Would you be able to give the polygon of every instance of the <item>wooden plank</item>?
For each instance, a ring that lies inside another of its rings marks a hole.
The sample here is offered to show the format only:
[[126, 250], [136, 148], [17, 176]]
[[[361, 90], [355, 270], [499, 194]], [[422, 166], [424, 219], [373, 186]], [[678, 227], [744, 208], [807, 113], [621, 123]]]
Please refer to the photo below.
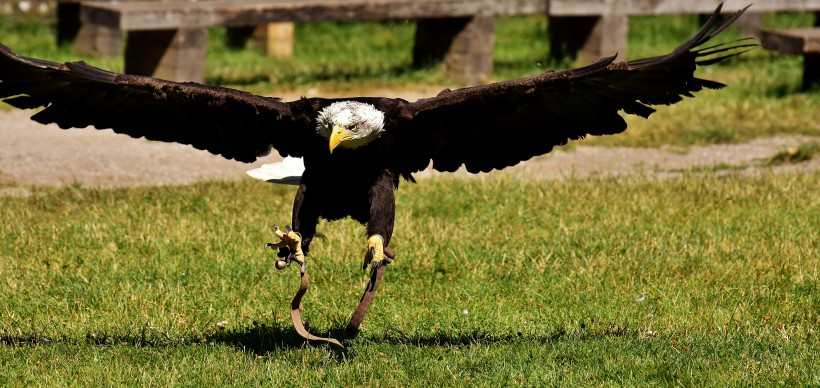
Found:
[[820, 54], [820, 28], [796, 28], [792, 29], [764, 30], [762, 33], [761, 40], [765, 48], [774, 51], [787, 54], [802, 54], [809, 53]]
[[820, 0], [761, 0], [757, 1], [743, 0], [693, 0], [687, 1], [673, 0], [549, 0], [548, 14], [559, 16], [574, 16], [612, 14], [641, 15], [712, 13], [719, 3], [724, 2], [723, 12], [728, 13], [734, 12], [745, 7], [750, 4], [754, 3], [751, 9], [755, 12], [790, 11], [807, 11], [820, 10]]
[[[335, 0], [219, 0], [195, 2], [184, 1], [161, 2], [146, 0], [121, 2], [83, 2], [82, 17], [84, 21], [125, 30], [167, 29], [180, 27], [243, 26], [259, 25], [276, 22], [345, 21], [400, 19], [417, 19], [435, 17], [467, 17], [480, 14], [507, 15], [546, 13], [555, 16], [593, 16], [609, 14], [641, 15], [711, 13], [721, 0], [694, 0], [690, 1], [668, 0], [495, 0]], [[753, 12], [787, 11], [820, 11], [820, 0], [760, 0], [753, 5]], [[726, 0], [723, 10], [728, 13], [737, 11], [749, 4], [750, 0]]]
[[184, 26], [193, 28], [217, 26], [240, 26], [259, 25], [275, 22], [346, 21], [401, 19], [417, 19], [435, 17], [468, 17], [482, 14], [509, 15], [543, 13], [547, 8], [547, 0], [383, 0], [361, 1], [337, 0], [308, 0], [304, 1], [286, 0], [216, 0], [197, 2], [166, 2], [160, 3], [153, 1], [103, 2], [83, 2], [82, 16], [84, 21], [129, 30], [169, 29]]
[[[84, 21], [125, 30], [144, 30], [177, 28], [183, 26], [190, 28], [220, 26], [253, 26], [276, 22], [344, 21], [399, 19], [420, 19], [434, 17], [467, 17], [480, 14], [506, 15], [532, 14], [545, 12], [553, 16], [587, 16], [613, 14], [634, 15], [653, 15], [673, 13], [712, 13], [720, 0], [683, 1], [673, 0], [512, 0], [505, 1], [483, 0], [376, 0], [369, 1], [323, 0], [298, 1], [294, 0], [221, 0], [194, 2], [159, 2], [147, 0], [121, 2], [83, 2], [82, 17]], [[761, 0], [753, 5], [754, 12], [762, 12], [786, 10], [795, 11], [820, 11], [820, 0]], [[726, 0], [723, 9], [725, 13], [734, 12], [749, 4], [749, 0]]]
[[[369, 1], [331, 0], [219, 0], [195, 2], [159, 2], [147, 0], [121, 2], [83, 2], [82, 17], [84, 21], [127, 30], [167, 29], [181, 27], [242, 26], [259, 25], [275, 22], [345, 21], [399, 19], [417, 19], [435, 17], [467, 17], [480, 14], [507, 15], [546, 13], [555, 16], [594, 16], [607, 14], [648, 15], [675, 13], [711, 13], [721, 0], [680, 1], [676, 0], [514, 0], [501, 1], [489, 0], [373, 0]], [[820, 11], [820, 0], [765, 0], [754, 3], [753, 12], [783, 11]], [[749, 0], [726, 0], [723, 10], [728, 13], [737, 11], [749, 4]]]

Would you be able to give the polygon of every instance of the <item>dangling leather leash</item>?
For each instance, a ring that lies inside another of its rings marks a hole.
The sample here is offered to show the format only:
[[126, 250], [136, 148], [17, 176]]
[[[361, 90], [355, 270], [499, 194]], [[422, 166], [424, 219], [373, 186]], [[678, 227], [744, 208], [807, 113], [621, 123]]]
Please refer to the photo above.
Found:
[[[373, 299], [375, 293], [380, 283], [387, 266], [395, 257], [395, 252], [388, 248], [384, 248], [384, 252], [386, 259], [384, 263], [371, 272], [370, 278], [358, 305], [351, 318], [346, 328], [345, 333], [346, 337], [350, 339], [355, 339], [359, 332], [359, 327]], [[308, 288], [309, 284], [309, 278], [306, 271], [306, 267], [304, 263], [300, 263], [300, 286], [291, 302], [291, 316], [294, 327], [299, 335], [308, 340], [321, 341], [336, 345], [343, 348], [344, 347], [341, 342], [334, 338], [320, 337], [310, 334], [305, 328], [302, 322], [300, 307], [301, 300]], [[282, 268], [277, 261], [277, 267], [282, 269], [291, 263], [286, 259]]]
[[385, 259], [383, 263], [371, 272], [370, 278], [358, 305], [352, 316], [346, 328], [345, 333], [346, 337], [350, 339], [355, 339], [359, 332], [359, 328], [376, 292], [382, 277], [389, 263], [393, 261], [395, 257], [395, 252], [385, 246], [384, 251]]

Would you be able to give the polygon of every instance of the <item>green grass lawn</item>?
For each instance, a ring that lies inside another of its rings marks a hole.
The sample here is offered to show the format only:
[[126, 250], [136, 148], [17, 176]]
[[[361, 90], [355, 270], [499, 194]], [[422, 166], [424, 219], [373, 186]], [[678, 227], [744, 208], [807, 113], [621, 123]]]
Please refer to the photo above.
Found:
[[[819, 173], [777, 176], [765, 172], [753, 177], [694, 174], [663, 180], [640, 178], [519, 181], [501, 177], [471, 180], [427, 179], [399, 190], [397, 228], [393, 246], [400, 257], [389, 269], [359, 338], [342, 351], [324, 345], [308, 346], [292, 331], [287, 303], [298, 285], [296, 269], [278, 273], [262, 244], [274, 238], [269, 225], [288, 221], [293, 190], [254, 182], [196, 184], [191, 186], [102, 190], [80, 188], [38, 189], [28, 198], [0, 197], [0, 369], [0, 384], [98, 383], [243, 385], [291, 382], [296, 385], [380, 383], [386, 385], [546, 383], [551, 384], [820, 385], [818, 362], [818, 266], [820, 231]], [[315, 242], [310, 263], [313, 283], [305, 301], [305, 317], [312, 332], [338, 334], [355, 306], [366, 277], [360, 270], [364, 239], [362, 226], [347, 221], [319, 225], [328, 240]]]
[[[635, 177], [521, 181], [502, 176], [469, 180], [434, 178], [403, 186], [398, 195], [397, 231], [392, 246], [400, 256], [391, 267], [357, 338], [344, 350], [304, 343], [291, 327], [288, 306], [299, 280], [295, 269], [277, 273], [263, 243], [275, 240], [270, 225], [288, 223], [294, 190], [250, 181], [109, 190], [71, 186], [58, 189], [33, 188], [29, 197], [0, 196], [0, 385], [361, 385], [673, 385], [820, 386], [818, 262], [820, 255], [820, 173], [774, 175], [765, 170], [757, 176], [692, 172], [671, 180]], [[207, 82], [267, 94], [312, 88], [347, 91], [449, 85], [437, 68], [411, 68], [412, 22], [350, 24], [323, 23], [298, 25], [294, 59], [273, 60], [253, 51], [226, 49], [223, 29], [211, 31]], [[584, 140], [585, 144], [639, 146], [712, 144], [785, 134], [820, 136], [820, 92], [799, 93], [801, 59], [757, 50], [700, 73], [731, 86], [661, 110], [648, 121], [632, 120], [625, 135]], [[315, 334], [340, 334], [367, 280], [360, 270], [365, 229], [349, 220], [319, 226], [328, 239], [314, 242], [310, 263], [312, 284], [304, 302], [306, 323]], [[545, 18], [527, 17], [498, 20], [494, 79], [514, 78], [567, 64], [548, 58]], [[696, 17], [633, 18], [628, 54], [634, 58], [666, 53], [698, 29]], [[53, 26], [38, 19], [0, 17], [0, 41], [22, 54], [59, 61], [77, 60], [77, 53], [53, 45]], [[767, 26], [811, 25], [808, 13], [769, 17]], [[813, 142], [772, 161], [778, 163], [818, 153]], [[95, 65], [121, 71], [121, 59], [84, 58]]]

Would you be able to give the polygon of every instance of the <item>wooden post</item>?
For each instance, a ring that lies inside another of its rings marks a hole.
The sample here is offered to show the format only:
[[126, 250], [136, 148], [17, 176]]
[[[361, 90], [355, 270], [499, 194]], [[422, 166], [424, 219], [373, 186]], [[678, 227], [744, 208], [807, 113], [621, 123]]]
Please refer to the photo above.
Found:
[[806, 53], [804, 56], [804, 62], [802, 86], [802, 90], [807, 91], [816, 88], [820, 88], [820, 53]]
[[253, 27], [231, 27], [227, 29], [227, 45], [232, 48], [237, 49], [243, 49], [251, 38], [251, 47], [262, 50], [267, 55], [276, 58], [290, 58], [293, 54], [293, 40], [295, 27], [295, 23], [291, 22], [279, 22], [275, 23], [270, 23]]
[[205, 59], [207, 47], [208, 31], [204, 28], [197, 28], [193, 29], [165, 30], [130, 31], [127, 39], [125, 53], [125, 72], [131, 74], [148, 75], [172, 81], [184, 81], [203, 82], [205, 73]]
[[628, 16], [624, 15], [611, 14], [600, 16], [563, 16], [559, 17], [551, 16], [548, 23], [548, 30], [550, 42], [550, 55], [554, 58], [562, 58], [566, 57], [573, 58], [581, 65], [589, 64], [601, 58], [618, 54], [618, 60], [625, 60], [627, 52]]
[[99, 25], [81, 23], [80, 12], [81, 6], [79, 2], [58, 1], [56, 13], [57, 17], [57, 45], [72, 44], [74, 49], [81, 53], [94, 56], [112, 57], [122, 54], [122, 33], [117, 29]]
[[251, 26], [242, 26], [240, 27], [228, 27], [226, 30], [226, 46], [232, 49], [244, 49], [249, 39], [253, 34], [255, 28]]
[[270, 23], [265, 25], [257, 26], [253, 33], [253, 46], [261, 48], [267, 55], [276, 58], [289, 58], [293, 56], [294, 42], [295, 23], [289, 22], [283, 22], [279, 23]]
[[488, 81], [492, 71], [492, 52], [494, 41], [495, 20], [493, 16], [480, 15], [472, 17], [430, 19], [418, 20], [413, 51], [413, 65], [419, 67], [442, 62], [447, 75], [455, 81], [467, 85], [474, 85]]
[[757, 12], [747, 12], [737, 20], [736, 24], [739, 31], [742, 36], [753, 36], [759, 39], [760, 38], [760, 34], [763, 28], [763, 24], [765, 14]]
[[73, 48], [78, 52], [89, 55], [103, 57], [115, 57], [121, 54], [123, 49], [122, 38], [122, 31], [105, 26], [97, 25], [83, 24], [80, 28], [78, 33], [74, 41]]
[[75, 39], [79, 32], [81, 24], [80, 17], [80, 3], [78, 2], [73, 3], [71, 2], [58, 1], [56, 5], [57, 29], [57, 42], [58, 46], [74, 42]]

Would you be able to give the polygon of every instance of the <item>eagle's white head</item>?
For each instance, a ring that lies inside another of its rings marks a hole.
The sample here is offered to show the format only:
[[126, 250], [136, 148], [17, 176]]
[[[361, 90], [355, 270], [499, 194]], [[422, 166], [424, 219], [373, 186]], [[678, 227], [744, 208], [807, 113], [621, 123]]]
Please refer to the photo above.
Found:
[[335, 148], [340, 147], [353, 149], [365, 145], [381, 136], [384, 131], [384, 113], [380, 111], [370, 104], [354, 101], [343, 101], [333, 103], [320, 111], [317, 120], [317, 132], [322, 136], [329, 139], [329, 147], [331, 154]]

